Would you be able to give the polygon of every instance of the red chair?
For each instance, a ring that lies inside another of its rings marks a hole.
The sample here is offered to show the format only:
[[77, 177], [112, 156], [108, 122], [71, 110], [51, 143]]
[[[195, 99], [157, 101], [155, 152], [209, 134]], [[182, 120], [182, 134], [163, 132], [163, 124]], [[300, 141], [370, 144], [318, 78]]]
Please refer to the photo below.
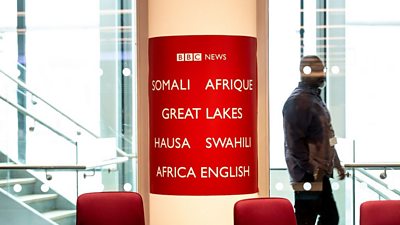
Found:
[[360, 225], [400, 225], [400, 200], [372, 200], [364, 202], [360, 205]]
[[240, 200], [234, 204], [234, 225], [296, 225], [296, 220], [293, 206], [289, 200], [284, 198], [254, 198], [248, 199]]
[[142, 196], [135, 192], [95, 192], [93, 193], [86, 193], [79, 196], [77, 200], [77, 208], [76, 225], [145, 225], [145, 220]]

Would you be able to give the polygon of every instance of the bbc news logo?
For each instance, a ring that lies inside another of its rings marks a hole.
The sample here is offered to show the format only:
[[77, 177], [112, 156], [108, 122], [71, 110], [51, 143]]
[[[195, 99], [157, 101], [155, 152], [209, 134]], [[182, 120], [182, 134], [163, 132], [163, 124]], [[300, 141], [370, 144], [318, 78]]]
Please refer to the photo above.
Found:
[[179, 62], [190, 61], [202, 61], [202, 53], [177, 53], [176, 56], [177, 58], [175, 59]]

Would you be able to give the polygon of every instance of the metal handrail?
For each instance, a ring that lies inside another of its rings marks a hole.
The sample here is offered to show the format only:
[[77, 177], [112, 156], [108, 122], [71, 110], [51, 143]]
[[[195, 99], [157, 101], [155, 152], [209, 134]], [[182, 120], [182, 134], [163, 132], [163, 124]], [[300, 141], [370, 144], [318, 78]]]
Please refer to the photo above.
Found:
[[125, 152], [121, 149], [120, 148], [116, 148], [116, 150], [117, 154], [122, 156], [124, 157], [133, 158], [137, 158], [137, 156], [132, 154], [129, 154]]
[[[0, 73], [1, 73], [14, 82], [23, 88], [30, 93], [36, 98], [40, 100], [61, 115], [80, 128], [84, 130], [91, 135], [96, 138], [99, 138], [99, 136], [82, 125], [67, 115], [57, 108], [41, 97], [35, 93], [30, 89], [22, 82], [18, 80], [7, 74], [7, 73], [0, 69]], [[17, 65], [20, 67], [22, 67], [25, 71], [25, 67], [23, 65], [19, 64]]]
[[[390, 199], [390, 197], [374, 186], [367, 182], [365, 182], [365, 179], [362, 179], [358, 177], [355, 177], [355, 181], [356, 180], [360, 183], [365, 183], [367, 187], [368, 188], [373, 191], [373, 192], [377, 194], [384, 199]], [[363, 172], [358, 168], [357, 170], [369, 179], [376, 183], [382, 187], [387, 188], [387, 187], [380, 182], [377, 182], [377, 180], [373, 178], [370, 174], [366, 174], [365, 171]]]
[[57, 130], [43, 121], [33, 115], [26, 110], [22, 107], [13, 103], [7, 99], [0, 95], [0, 99], [7, 103], [16, 109], [20, 112], [30, 117], [40, 124], [47, 128], [56, 134], [62, 137], [71, 143], [75, 145], [77, 145], [77, 141], [74, 141], [72, 138], [68, 137], [61, 132]]
[[[2, 70], [0, 68], [0, 73], [2, 74], [17, 84], [30, 93], [36, 98], [40, 100], [64, 117], [77, 126], [85, 131], [89, 134], [97, 139], [100, 138], [100, 137], [90, 130], [74, 120], [70, 117], [41, 97], [28, 88], [26, 84], [14, 78]], [[0, 98], [4, 100], [5, 101], [24, 114], [29, 116], [52, 131], [68, 140], [76, 145], [78, 143], [67, 137], [60, 132], [56, 130], [49, 125], [46, 124], [42, 121], [32, 115], [28, 112], [22, 107], [19, 106], [12, 103], [3, 97], [1, 95]], [[125, 157], [132, 158], [136, 158], [136, 156], [132, 154], [129, 154], [125, 152], [121, 149], [116, 147], [116, 151], [118, 155]], [[25, 70], [24, 66], [18, 63], [17, 65]]]
[[[353, 171], [356, 170], [365, 176], [381, 186], [387, 189], [388, 189], [388, 185], [384, 182], [383, 183], [381, 179], [384, 179], [385, 179], [387, 175], [386, 172], [387, 169], [396, 170], [400, 170], [400, 163], [392, 163], [387, 162], [383, 163], [352, 163], [344, 164], [345, 167], [353, 169]], [[385, 170], [381, 174], [379, 179], [371, 175], [371, 174], [366, 171], [369, 170]], [[385, 195], [372, 187], [369, 184], [369, 188], [374, 189], [374, 191], [381, 195], [385, 198]], [[400, 191], [396, 190], [391, 190], [391, 192], [399, 196], [400, 196]]]
[[114, 158], [97, 163], [98, 164], [88, 165], [86, 166], [86, 170], [94, 169], [97, 168], [109, 165], [118, 164], [123, 163], [129, 160], [129, 158], [127, 157], [116, 157]]
[[82, 165], [76, 164], [66, 165], [68, 164], [62, 165], [46, 165], [24, 164], [0, 164], [0, 170], [24, 170], [28, 169], [39, 170], [77, 170], [75, 171], [82, 170], [90, 170], [110, 165], [123, 163], [129, 160], [127, 157], [118, 157], [111, 159], [107, 160], [91, 165]]
[[87, 167], [84, 165], [66, 165], [68, 164], [62, 165], [41, 165], [27, 164], [23, 165], [15, 164], [2, 164], [4, 165], [0, 165], [0, 170], [24, 170], [28, 169], [39, 170], [86, 170]]
[[400, 169], [400, 163], [348, 163], [344, 164], [344, 167], [349, 168], [367, 168], [380, 169], [391, 168], [396, 170]]
[[[346, 168], [352, 169], [354, 176], [352, 176], [353, 182], [352, 186], [353, 192], [354, 194], [355, 192], [355, 183], [356, 179], [359, 182], [364, 182], [364, 180], [363, 180], [358, 177], [356, 177], [355, 172], [356, 170], [377, 184], [386, 189], [389, 190], [387, 185], [386, 185], [382, 182], [371, 175], [371, 174], [367, 173], [367, 170], [382, 170], [387, 171], [385, 170], [389, 168], [395, 170], [396, 170], [400, 169], [400, 163], [389, 163], [391, 162], [377, 163], [370, 162], [368, 163], [345, 163], [344, 166]], [[370, 184], [368, 183], [367, 182], [367, 187], [371, 190], [376, 193], [381, 197], [385, 199], [390, 199], [390, 197]], [[353, 224], [355, 224], [356, 218], [355, 210], [353, 210]], [[396, 194], [400, 196], [398, 191], [396, 190], [391, 190], [390, 189], [391, 193]], [[355, 209], [356, 202], [353, 194], [353, 209]], [[386, 175], [381, 178], [386, 177]], [[354, 150], [353, 153], [354, 155]]]
[[[389, 185], [388, 187], [387, 183], [386, 183], [381, 180], [386, 178], [379, 178], [381, 179], [374, 177], [376, 176], [373, 176], [364, 169], [358, 168], [356, 170], [365, 176], [386, 189], [389, 189]], [[400, 191], [394, 189], [392, 190], [391, 191], [391, 192], [399, 196], [400, 196]]]

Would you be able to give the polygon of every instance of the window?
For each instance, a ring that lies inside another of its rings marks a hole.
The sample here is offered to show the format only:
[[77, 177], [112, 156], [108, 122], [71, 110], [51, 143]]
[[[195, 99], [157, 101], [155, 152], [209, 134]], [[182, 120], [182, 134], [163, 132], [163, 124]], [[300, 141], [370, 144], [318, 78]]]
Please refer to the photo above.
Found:
[[[4, 81], [1, 95], [14, 104], [21, 107], [25, 113], [0, 100], [1, 120], [3, 125], [0, 130], [1, 140], [8, 140], [0, 144], [0, 150], [13, 160], [29, 164], [55, 165], [94, 164], [123, 154], [135, 156], [136, 134], [136, 95], [136, 68], [134, 68], [136, 59], [135, 38], [134, 1], [96, 1], [60, 0], [20, 1], [7, 0], [0, 3], [0, 69], [15, 79], [19, 79], [28, 89], [20, 87], [1, 74], [0, 79]], [[109, 173], [97, 173], [95, 180], [102, 185], [104, 189], [121, 189], [129, 183], [134, 191], [136, 187], [136, 157], [116, 167], [112, 167]], [[73, 198], [78, 193], [63, 181], [56, 185], [54, 176], [52, 185]], [[71, 185], [75, 186], [76, 178], [74, 174], [71, 178]], [[89, 190], [81, 185], [79, 191]], [[8, 116], [3, 115], [3, 107]], [[89, 180], [81, 180], [83, 184]]]
[[[293, 197], [292, 190], [289, 186], [284, 155], [282, 119], [281, 111], [284, 102], [299, 80], [298, 64], [302, 54], [316, 54], [325, 59], [328, 72], [328, 79], [324, 97], [330, 110], [335, 131], [340, 140], [337, 148], [342, 161], [349, 163], [353, 162], [394, 162], [397, 157], [397, 129], [400, 125], [400, 109], [397, 105], [399, 79], [400, 70], [397, 65], [400, 48], [398, 41], [400, 37], [400, 17], [396, 10], [400, 5], [399, 1], [393, 0], [376, 1], [372, 0], [365, 1], [361, 0], [336, 1], [332, 0], [322, 1], [298, 1], [284, 2], [276, 0], [269, 1], [270, 9], [269, 29], [270, 39], [269, 65], [270, 135], [271, 195], [285, 196], [289, 198]], [[344, 216], [351, 192], [343, 190], [345, 184], [339, 183], [338, 188], [334, 193], [337, 197], [340, 214]], [[386, 182], [395, 189], [400, 189], [399, 183], [387, 179]], [[345, 219], [340, 221], [345, 224]]]

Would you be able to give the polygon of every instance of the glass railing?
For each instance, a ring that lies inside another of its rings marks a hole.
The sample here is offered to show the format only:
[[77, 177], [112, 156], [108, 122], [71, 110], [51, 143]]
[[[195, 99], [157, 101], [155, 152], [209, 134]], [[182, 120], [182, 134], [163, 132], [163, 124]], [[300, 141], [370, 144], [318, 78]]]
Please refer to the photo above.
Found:
[[[73, 205], [79, 194], [92, 191], [109, 190], [137, 190], [136, 174], [137, 162], [135, 144], [134, 103], [132, 99], [134, 91], [133, 83], [135, 79], [133, 73], [135, 37], [127, 34], [134, 32], [132, 5], [130, 1], [116, 2], [103, 1], [85, 2], [77, 10], [76, 3], [69, 1], [61, 1], [64, 9], [55, 14], [51, 11], [42, 10], [48, 6], [46, 2], [31, 4], [24, 1], [1, 1], [0, 52], [0, 215], [1, 221], [8, 221], [9, 215], [13, 215], [12, 221], [23, 219], [19, 224], [45, 225], [43, 221], [34, 221], [35, 214], [47, 211], [51, 204], [37, 205], [36, 200], [30, 198], [27, 193], [39, 194], [49, 199], [53, 199], [53, 192], [62, 197], [54, 200], [56, 205], [68, 202]], [[20, 209], [26, 201], [38, 209], [29, 213], [11, 209]], [[66, 19], [71, 9], [77, 16]], [[53, 18], [50, 20], [40, 20], [45, 17]]]
[[[76, 197], [82, 193], [97, 191], [111, 191], [120, 190], [118, 186], [118, 175], [116, 172], [118, 164], [128, 162], [128, 157], [120, 157], [90, 165], [63, 164], [53, 165], [44, 165], [20, 164], [12, 163], [6, 155], [0, 153], [0, 214], [3, 221], [11, 220], [15, 224], [52, 224], [75, 225], [76, 215]], [[58, 182], [64, 184], [64, 194], [60, 194], [60, 187], [54, 188]], [[125, 185], [123, 190], [132, 191], [132, 186]], [[72, 194], [69, 197], [66, 193]]]
[[345, 165], [350, 175], [350, 179], [348, 179], [346, 189], [348, 191], [351, 201], [347, 200], [347, 205], [352, 211], [347, 212], [346, 221], [351, 221], [354, 223], [346, 223], [349, 224], [359, 224], [359, 209], [361, 203], [370, 200], [379, 200], [400, 199], [400, 183], [398, 178], [400, 174], [400, 163], [349, 163]]
[[[331, 179], [331, 183], [334, 195], [340, 215], [340, 225], [359, 225], [359, 211], [361, 203], [370, 200], [400, 199], [400, 182], [398, 178], [400, 174], [400, 164], [396, 163], [344, 163], [348, 176], [343, 180], [339, 180], [336, 178]], [[270, 192], [270, 196], [276, 196], [288, 198], [294, 205], [293, 190], [289, 182], [289, 176], [286, 168], [271, 168]]]
[[[97, 190], [137, 190], [136, 184], [124, 181], [120, 173], [122, 167], [127, 164], [133, 167], [131, 171], [137, 167], [137, 159], [135, 155], [129, 154], [117, 147], [116, 135], [113, 137], [101, 138], [94, 132], [87, 128], [47, 101], [37, 92], [18, 80], [19, 69], [25, 69], [21, 65], [17, 65], [14, 70], [0, 68], [0, 105], [2, 129], [0, 129], [0, 138], [5, 141], [0, 142], [0, 168], [1, 172], [0, 181], [3, 189], [15, 194], [14, 187], [21, 188], [25, 187], [17, 180], [10, 183], [9, 179], [28, 177], [39, 180], [53, 191], [63, 196], [70, 202], [75, 202], [77, 196], [82, 193]], [[21, 105], [21, 95], [24, 103]], [[61, 101], [68, 101], [67, 98]]]

